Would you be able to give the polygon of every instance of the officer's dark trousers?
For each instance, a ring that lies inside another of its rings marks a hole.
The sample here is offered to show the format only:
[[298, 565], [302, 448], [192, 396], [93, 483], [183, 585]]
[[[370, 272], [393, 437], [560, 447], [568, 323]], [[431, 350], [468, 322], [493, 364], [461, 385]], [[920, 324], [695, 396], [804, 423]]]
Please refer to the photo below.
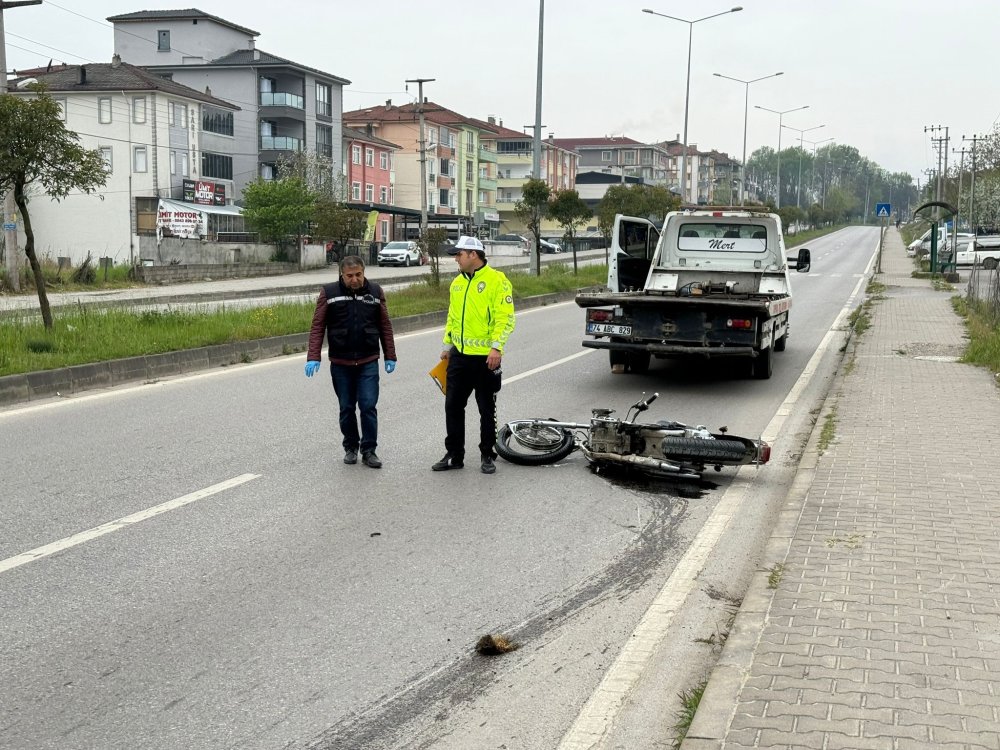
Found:
[[445, 405], [446, 431], [445, 447], [448, 453], [458, 458], [464, 458], [465, 448], [465, 411], [470, 395], [474, 393], [480, 416], [480, 436], [479, 449], [482, 456], [495, 457], [496, 426], [496, 394], [500, 389], [501, 376], [499, 370], [491, 371], [486, 364], [487, 356], [465, 355], [452, 348], [448, 363]]

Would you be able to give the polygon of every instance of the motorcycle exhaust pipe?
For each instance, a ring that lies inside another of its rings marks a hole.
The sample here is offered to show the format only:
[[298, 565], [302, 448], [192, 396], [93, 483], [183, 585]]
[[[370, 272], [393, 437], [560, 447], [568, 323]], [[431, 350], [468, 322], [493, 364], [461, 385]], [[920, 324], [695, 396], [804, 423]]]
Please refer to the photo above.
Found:
[[604, 461], [609, 463], [630, 464], [645, 469], [667, 473], [688, 474], [687, 470], [675, 464], [669, 462], [632, 454], [628, 455], [609, 453], [595, 452], [583, 449], [583, 453], [588, 460], [595, 461]]

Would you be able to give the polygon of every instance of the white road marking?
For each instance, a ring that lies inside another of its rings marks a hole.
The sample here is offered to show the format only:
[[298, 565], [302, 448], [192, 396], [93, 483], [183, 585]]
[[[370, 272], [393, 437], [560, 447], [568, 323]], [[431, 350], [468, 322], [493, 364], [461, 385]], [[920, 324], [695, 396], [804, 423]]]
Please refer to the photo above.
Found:
[[592, 353], [597, 350], [591, 349], [585, 349], [577, 353], [546, 364], [505, 379], [508, 384], [552, 368]]
[[161, 514], [184, 506], [260, 477], [260, 475], [247, 473], [230, 479], [121, 518], [92, 528], [51, 543], [0, 561], [0, 574], [31, 562], [39, 560], [65, 550], [149, 519]]
[[[758, 467], [744, 466], [739, 469], [734, 480], [626, 642], [622, 650], [578, 715], [558, 746], [558, 750], [590, 750], [601, 747], [615, 720], [668, 632], [674, 614], [682, 608], [687, 598], [698, 582], [698, 576], [715, 546], [751, 491], [758, 474]], [[815, 372], [821, 359], [842, 327], [866, 281], [861, 278], [837, 318], [762, 434], [763, 439], [770, 442], [775, 439]], [[867, 268], [869, 272], [875, 260], [874, 253]]]

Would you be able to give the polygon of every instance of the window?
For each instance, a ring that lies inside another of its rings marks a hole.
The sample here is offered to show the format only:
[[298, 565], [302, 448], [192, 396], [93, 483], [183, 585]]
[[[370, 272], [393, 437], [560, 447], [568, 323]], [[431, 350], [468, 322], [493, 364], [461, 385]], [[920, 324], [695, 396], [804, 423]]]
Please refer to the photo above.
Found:
[[331, 88], [329, 85], [316, 83], [316, 114], [323, 116], [331, 116]]
[[466, 149], [470, 152], [475, 151], [475, 145], [474, 134], [471, 132], [466, 132]]
[[170, 51], [170, 30], [158, 30], [157, 34], [158, 44], [158, 51]]
[[627, 165], [634, 165], [636, 162], [636, 156], [635, 151], [630, 150], [623, 152], [623, 163]]
[[366, 183], [365, 188], [365, 201], [369, 203], [374, 202], [374, 185], [370, 183]]
[[384, 243], [390, 241], [389, 232], [389, 220], [381, 220], [380, 224], [381, 226], [381, 239]]
[[448, 146], [452, 149], [454, 149], [456, 145], [456, 140], [455, 133], [449, 131], [448, 136]]
[[233, 137], [234, 133], [234, 116], [232, 112], [224, 110], [208, 105], [203, 105], [202, 110], [202, 131]]
[[180, 172], [182, 176], [186, 177], [190, 176], [189, 171], [189, 155], [187, 150], [180, 152]]
[[446, 159], [440, 159], [440, 174], [443, 176], [448, 176], [451, 174], [449, 168], [450, 160]]
[[439, 205], [445, 206], [449, 205], [449, 189], [439, 189]]
[[145, 173], [147, 170], [147, 151], [145, 146], [136, 146], [133, 151], [133, 171], [137, 173]]
[[609, 162], [612, 161], [612, 152], [609, 150], [605, 150], [601, 152], [601, 161]]
[[389, 170], [389, 156], [388, 152], [384, 151], [380, 151], [379, 155], [380, 159], [380, 169], [385, 170]]
[[365, 148], [365, 165], [368, 166], [374, 167], [374, 148]]
[[169, 153], [169, 166], [171, 175], [177, 175], [177, 158], [176, 151], [172, 150]]
[[361, 164], [361, 146], [356, 144], [352, 146], [352, 164]]
[[137, 97], [133, 97], [132, 108], [133, 123], [142, 124], [146, 122], [146, 97], [142, 96]]
[[113, 156], [112, 147], [108, 146], [101, 146], [99, 149], [100, 156], [109, 174], [111, 174], [113, 170]]
[[203, 177], [231, 180], [233, 178], [232, 157], [227, 155], [217, 154], [203, 151], [201, 157], [201, 173]]
[[472, 161], [466, 161], [466, 180], [471, 181], [474, 179], [473, 174], [473, 169], [474, 169]]
[[332, 127], [317, 124], [316, 129], [316, 152], [332, 159]]
[[487, 195], [486, 191], [481, 190], [478, 194], [478, 202], [481, 204], [487, 204]]
[[98, 108], [99, 122], [102, 124], [108, 124], [112, 122], [112, 100], [108, 97], [102, 97], [98, 99]]
[[380, 186], [379, 193], [379, 199], [380, 203], [384, 204], [388, 203], [388, 186]]
[[434, 147], [437, 143], [438, 132], [436, 128], [429, 128], [426, 133], [427, 139], [427, 147]]
[[54, 100], [59, 107], [59, 119], [65, 122], [67, 117], [66, 112], [67, 102], [66, 98], [56, 98]]
[[351, 195], [353, 201], [359, 201], [361, 197], [361, 182], [352, 182], [352, 186]]
[[167, 106], [168, 114], [168, 125], [183, 128], [187, 128], [187, 105], [176, 102], [168, 102]]
[[272, 181], [275, 177], [275, 165], [266, 163], [262, 163], [260, 166], [259, 173], [261, 178], [266, 181]]
[[471, 210], [472, 205], [473, 201], [473, 191], [470, 189], [466, 189], [466, 211]]

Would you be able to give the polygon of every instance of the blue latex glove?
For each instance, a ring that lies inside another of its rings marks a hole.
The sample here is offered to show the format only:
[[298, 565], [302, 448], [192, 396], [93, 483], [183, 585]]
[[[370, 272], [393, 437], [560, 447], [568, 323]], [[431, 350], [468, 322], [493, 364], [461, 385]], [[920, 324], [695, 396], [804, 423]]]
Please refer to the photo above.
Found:
[[390, 360], [386, 360], [384, 364], [386, 374], [387, 373], [392, 373], [396, 366], [396, 361]]
[[305, 366], [305, 375], [308, 377], [312, 377], [320, 368], [321, 363], [318, 361], [308, 361]]

